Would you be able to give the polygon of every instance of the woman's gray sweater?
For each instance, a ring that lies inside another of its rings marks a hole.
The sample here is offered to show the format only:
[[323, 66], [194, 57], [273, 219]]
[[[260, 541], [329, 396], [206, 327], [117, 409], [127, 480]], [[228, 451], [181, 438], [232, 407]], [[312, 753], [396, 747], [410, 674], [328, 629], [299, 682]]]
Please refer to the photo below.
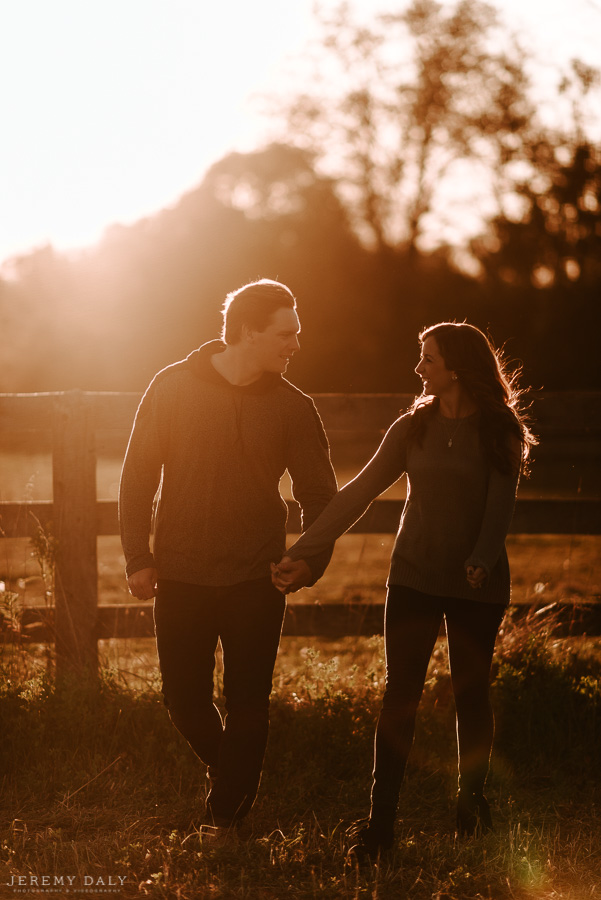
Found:
[[[348, 529], [365, 511], [374, 499], [407, 472], [408, 491], [392, 555], [388, 584], [408, 586], [425, 593], [506, 604], [510, 598], [510, 577], [505, 542], [513, 512], [519, 474], [504, 475], [488, 462], [482, 449], [478, 428], [478, 412], [463, 419], [447, 419], [437, 411], [428, 423], [421, 447], [416, 441], [406, 442], [411, 416], [407, 413], [392, 424], [373, 458], [358, 475], [337, 494], [313, 524], [286, 553], [293, 559], [305, 559], [309, 562]], [[482, 588], [472, 589], [465, 578], [468, 565], [483, 567], [488, 575]]]

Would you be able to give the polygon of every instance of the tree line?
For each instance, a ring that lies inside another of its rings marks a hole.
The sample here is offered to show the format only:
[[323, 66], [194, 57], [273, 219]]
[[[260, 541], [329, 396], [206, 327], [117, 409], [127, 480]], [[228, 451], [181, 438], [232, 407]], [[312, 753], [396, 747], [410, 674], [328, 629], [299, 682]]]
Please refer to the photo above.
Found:
[[[170, 207], [129, 227], [109, 227], [99, 245], [75, 256], [59, 254], [50, 245], [13, 260], [0, 280], [2, 339], [1, 391], [61, 390], [76, 387], [92, 390], [142, 390], [157, 369], [182, 357], [220, 331], [220, 307], [228, 291], [262, 275], [287, 282], [298, 298], [304, 350], [290, 367], [291, 378], [307, 391], [413, 391], [419, 387], [414, 371], [419, 329], [442, 320], [467, 320], [486, 330], [523, 366], [527, 382], [544, 389], [601, 389], [597, 346], [601, 313], [601, 147], [587, 134], [590, 111], [599, 100], [599, 73], [577, 61], [559, 75], [554, 101], [563, 112], [562, 125], [543, 123], [533, 96], [526, 53], [489, 4], [467, 0], [444, 6], [431, 0], [415, 0], [408, 7], [358, 23], [347, 3], [320, 15], [322, 40], [312, 56], [302, 92], [270, 97], [271, 114], [280, 131], [276, 140], [249, 153], [230, 153], [211, 167], [201, 182]], [[480, 223], [457, 242], [457, 229], [476, 212]]]

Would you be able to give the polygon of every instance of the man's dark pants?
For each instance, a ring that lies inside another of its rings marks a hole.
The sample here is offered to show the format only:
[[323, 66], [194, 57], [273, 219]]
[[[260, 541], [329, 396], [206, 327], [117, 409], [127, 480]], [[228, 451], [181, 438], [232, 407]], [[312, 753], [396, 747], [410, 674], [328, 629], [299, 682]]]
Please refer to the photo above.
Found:
[[[269, 699], [285, 609], [285, 597], [272, 585], [270, 577], [229, 586], [209, 587], [159, 579], [154, 611], [158, 654], [163, 683], [163, 696], [172, 721], [199, 757], [209, 768], [211, 787], [207, 800], [207, 813], [216, 825], [228, 825], [244, 817], [252, 806], [258, 791], [269, 726]], [[223, 647], [225, 714], [224, 720], [213, 701], [215, 656], [218, 640]]]

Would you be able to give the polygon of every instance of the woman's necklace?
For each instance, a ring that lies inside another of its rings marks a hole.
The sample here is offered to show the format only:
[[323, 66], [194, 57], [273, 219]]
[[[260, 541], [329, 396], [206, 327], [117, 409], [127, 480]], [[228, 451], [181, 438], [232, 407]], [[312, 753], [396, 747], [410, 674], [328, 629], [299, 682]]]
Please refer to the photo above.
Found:
[[[447, 447], [452, 449], [454, 439], [456, 435], [464, 420], [463, 418], [459, 418], [456, 423], [448, 433]], [[443, 422], [445, 422], [445, 428], [447, 423], [443, 416]]]

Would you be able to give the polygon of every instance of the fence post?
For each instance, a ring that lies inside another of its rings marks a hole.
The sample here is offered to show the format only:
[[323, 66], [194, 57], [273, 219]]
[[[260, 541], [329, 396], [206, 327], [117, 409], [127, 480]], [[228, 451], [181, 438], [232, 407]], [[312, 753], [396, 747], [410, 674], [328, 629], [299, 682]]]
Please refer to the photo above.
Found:
[[56, 609], [55, 614], [57, 678], [69, 673], [96, 677], [98, 668], [96, 625], [98, 594], [97, 571], [96, 483], [96, 464], [94, 430], [91, 405], [83, 391], [70, 391], [55, 397], [53, 420], [53, 530], [56, 541], [55, 572]]

